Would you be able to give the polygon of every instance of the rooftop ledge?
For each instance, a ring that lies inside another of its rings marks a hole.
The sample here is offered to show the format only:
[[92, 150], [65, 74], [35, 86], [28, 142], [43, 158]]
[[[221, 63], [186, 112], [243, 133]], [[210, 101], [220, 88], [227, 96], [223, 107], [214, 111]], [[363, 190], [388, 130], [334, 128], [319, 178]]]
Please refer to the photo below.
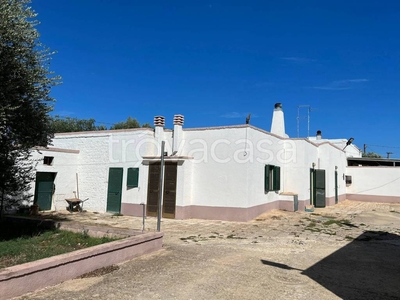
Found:
[[[182, 161], [194, 159], [194, 157], [186, 156], [164, 156], [164, 161], [173, 162], [182, 162]], [[143, 158], [143, 162], [156, 162], [161, 161], [161, 157], [159, 156], [145, 156], [141, 158]]]

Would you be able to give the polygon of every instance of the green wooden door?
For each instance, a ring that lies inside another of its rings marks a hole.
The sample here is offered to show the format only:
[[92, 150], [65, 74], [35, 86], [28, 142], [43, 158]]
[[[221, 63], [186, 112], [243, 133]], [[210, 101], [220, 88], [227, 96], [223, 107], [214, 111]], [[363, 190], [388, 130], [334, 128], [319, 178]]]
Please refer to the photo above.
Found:
[[314, 202], [315, 207], [321, 208], [326, 206], [326, 202], [325, 183], [325, 170], [317, 169], [314, 174], [314, 198], [315, 204]]
[[107, 212], [109, 212], [120, 213], [121, 207], [122, 186], [123, 176], [123, 168], [110, 168], [109, 171], [108, 185], [107, 206]]
[[54, 183], [55, 173], [47, 172], [38, 172], [37, 171], [36, 176], [35, 197], [34, 202], [39, 205], [39, 209], [42, 210], [51, 210], [52, 202], [52, 198], [54, 190]]

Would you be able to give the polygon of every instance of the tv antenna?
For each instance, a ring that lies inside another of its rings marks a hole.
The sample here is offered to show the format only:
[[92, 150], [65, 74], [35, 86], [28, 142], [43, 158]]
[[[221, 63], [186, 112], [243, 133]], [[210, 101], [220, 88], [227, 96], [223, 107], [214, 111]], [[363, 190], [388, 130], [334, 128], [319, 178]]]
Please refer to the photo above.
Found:
[[298, 113], [297, 114], [297, 136], [299, 139], [300, 135], [300, 119], [301, 119], [300, 115], [300, 111], [302, 108], [306, 108], [307, 110], [307, 137], [311, 136], [310, 135], [310, 112], [316, 109], [311, 109], [311, 106], [309, 105], [301, 105], [297, 106]]
[[250, 112], [246, 118], [246, 124], [249, 124], [250, 122], [251, 115]]

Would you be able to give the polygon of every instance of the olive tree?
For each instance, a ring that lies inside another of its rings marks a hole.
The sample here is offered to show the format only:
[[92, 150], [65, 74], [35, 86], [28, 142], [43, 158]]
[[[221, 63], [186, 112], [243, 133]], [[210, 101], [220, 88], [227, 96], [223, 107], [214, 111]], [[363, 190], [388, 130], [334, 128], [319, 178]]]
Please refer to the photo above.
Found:
[[0, 0], [0, 7], [0, 213], [2, 214], [7, 200], [28, 191], [30, 182], [33, 178], [33, 166], [30, 160], [32, 148], [36, 146], [46, 146], [50, 143], [52, 136], [49, 113], [52, 109], [52, 104], [54, 100], [50, 95], [51, 88], [60, 82], [60, 78], [49, 70], [50, 60], [53, 53], [39, 41], [39, 33], [36, 28], [38, 24], [37, 15], [29, 5], [30, 0]]

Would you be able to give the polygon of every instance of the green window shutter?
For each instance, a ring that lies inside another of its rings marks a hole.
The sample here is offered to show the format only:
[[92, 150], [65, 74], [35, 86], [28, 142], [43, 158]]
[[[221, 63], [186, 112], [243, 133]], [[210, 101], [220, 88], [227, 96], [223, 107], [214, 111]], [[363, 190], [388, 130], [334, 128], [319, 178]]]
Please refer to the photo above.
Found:
[[127, 187], [129, 188], [133, 188], [138, 187], [139, 175], [139, 168], [128, 168], [127, 181]]
[[270, 190], [269, 183], [269, 165], [265, 165], [265, 168], [264, 173], [265, 171], [264, 178], [264, 191], [267, 192]]
[[273, 185], [273, 190], [276, 191], [280, 190], [280, 167], [278, 166], [274, 166], [273, 173], [274, 180]]

